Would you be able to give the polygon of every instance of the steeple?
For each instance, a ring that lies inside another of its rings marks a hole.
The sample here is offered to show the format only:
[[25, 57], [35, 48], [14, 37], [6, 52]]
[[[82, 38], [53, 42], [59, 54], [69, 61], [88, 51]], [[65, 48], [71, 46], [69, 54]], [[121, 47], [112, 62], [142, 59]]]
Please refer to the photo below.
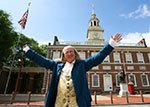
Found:
[[103, 34], [104, 31], [99, 24], [99, 22], [100, 22], [98, 18], [96, 18], [95, 9], [93, 4], [92, 6], [92, 17], [89, 21], [89, 27], [87, 33], [87, 42], [90, 43], [90, 42], [93, 43], [104, 43], [104, 39]]

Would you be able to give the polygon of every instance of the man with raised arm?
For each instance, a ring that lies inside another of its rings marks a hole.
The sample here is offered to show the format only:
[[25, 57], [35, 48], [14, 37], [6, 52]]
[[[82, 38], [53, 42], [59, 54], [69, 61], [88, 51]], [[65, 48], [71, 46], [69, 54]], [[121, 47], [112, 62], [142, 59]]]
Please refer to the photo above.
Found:
[[111, 34], [111, 38], [108, 44], [105, 45], [96, 55], [92, 56], [87, 59], [83, 60], [81, 60], [77, 51], [74, 47], [70, 46], [67, 46], [63, 48], [60, 60], [56, 61], [49, 59], [46, 58], [38, 54], [33, 50], [29, 48], [30, 47], [26, 44], [23, 48], [24, 53], [25, 51], [25, 56], [27, 57], [34, 62], [42, 67], [46, 67], [44, 68], [49, 69], [52, 71], [52, 75], [51, 80], [46, 99], [44, 107], [91, 107], [91, 102], [92, 100], [88, 86], [86, 75], [86, 71], [87, 72], [93, 67], [98, 65], [102, 63], [106, 56], [110, 54], [114, 48], [118, 45], [118, 43], [122, 38], [122, 34], [118, 33], [113, 37]]

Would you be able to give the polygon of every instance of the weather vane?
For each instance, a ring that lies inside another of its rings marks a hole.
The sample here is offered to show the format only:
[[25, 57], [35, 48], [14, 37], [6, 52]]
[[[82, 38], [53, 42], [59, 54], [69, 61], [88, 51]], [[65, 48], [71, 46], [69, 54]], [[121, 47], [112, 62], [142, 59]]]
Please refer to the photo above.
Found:
[[29, 2], [28, 5], [29, 7], [31, 4], [31, 2]]
[[94, 15], [95, 13], [95, 9], [94, 4], [92, 4], [93, 12]]

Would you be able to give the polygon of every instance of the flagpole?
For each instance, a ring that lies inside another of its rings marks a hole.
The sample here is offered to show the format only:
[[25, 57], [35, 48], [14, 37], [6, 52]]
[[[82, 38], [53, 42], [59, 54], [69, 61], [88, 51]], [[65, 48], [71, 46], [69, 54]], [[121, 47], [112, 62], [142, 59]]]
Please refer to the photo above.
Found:
[[[14, 64], [15, 56], [16, 58], [16, 53], [15, 53], [12, 60], [13, 61], [10, 67], [11, 67], [9, 73], [8, 77], [5, 88], [4, 93], [5, 94], [6, 94], [9, 82], [12, 70]], [[18, 76], [15, 89], [15, 93], [16, 93], [19, 79], [20, 77], [20, 73], [18, 73]], [[21, 61], [20, 68], [19, 72], [21, 72], [23, 61], [24, 55], [23, 53]], [[17, 41], [16, 48], [16, 50], [19, 46], [20, 36], [19, 36]], [[28, 5], [28, 11], [31, 3], [32, 2], [29, 2]], [[20, 35], [21, 33], [22, 35], [22, 30], [24, 29], [22, 26], [21, 31]]]
[[[18, 86], [19, 81], [22, 69], [24, 56], [24, 51], [21, 59], [20, 67], [17, 78], [15, 88], [14, 94], [12, 100], [13, 101], [14, 101], [16, 94], [16, 93]], [[31, 3], [32, 2], [29, 2], [28, 5], [28, 11]], [[22, 26], [21, 32], [22, 32], [24, 28]]]
[[[14, 101], [16, 94], [16, 93], [18, 86], [19, 81], [22, 69], [23, 62], [24, 56], [24, 52], [21, 59], [20, 68], [18, 72], [17, 80], [16, 81], [15, 90], [13, 96], [12, 101]], [[22, 33], [23, 27], [21, 30], [21, 35]]]

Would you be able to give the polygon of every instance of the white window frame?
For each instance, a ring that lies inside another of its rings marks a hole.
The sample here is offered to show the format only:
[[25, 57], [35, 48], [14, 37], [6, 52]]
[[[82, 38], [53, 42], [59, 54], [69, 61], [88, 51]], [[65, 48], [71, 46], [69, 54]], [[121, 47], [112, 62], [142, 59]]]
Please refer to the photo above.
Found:
[[[100, 87], [100, 79], [98, 74], [93, 74], [92, 77], [92, 87]], [[94, 76], [97, 76], [97, 86], [94, 86]]]
[[53, 53], [53, 60], [60, 58], [60, 52], [56, 51], [54, 52]]
[[120, 53], [115, 53], [117, 52], [113, 53], [114, 61], [116, 63], [120, 63], [121, 62], [120, 59]]
[[146, 66], [139, 66], [139, 70], [146, 70]]
[[115, 70], [122, 70], [122, 66], [115, 66]]
[[110, 62], [109, 55], [104, 59], [103, 63], [104, 62], [105, 63], [109, 63]]
[[85, 59], [86, 59], [85, 54], [85, 52], [78, 52], [80, 57], [82, 60]]
[[111, 70], [111, 66], [102, 66], [102, 69], [105, 70]]
[[133, 63], [132, 56], [132, 54], [130, 53], [125, 53], [126, 61], [126, 63]]
[[144, 63], [144, 61], [143, 54], [141, 53], [136, 53], [137, 55], [137, 59], [139, 63]]
[[127, 66], [127, 69], [130, 70], [134, 70], [134, 66]]
[[[141, 77], [142, 86], [149, 86], [149, 82], [147, 74], [142, 74]], [[143, 75], [146, 76], [147, 85], [144, 85], [143, 82], [143, 78], [142, 77]]]
[[[137, 86], [136, 79], [135, 75], [133, 74], [129, 74], [128, 77], [128, 79], [131, 79], [129, 77], [132, 75], [134, 79], [134, 86], [136, 87]], [[131, 80], [131, 82], [132, 82], [132, 81]]]

